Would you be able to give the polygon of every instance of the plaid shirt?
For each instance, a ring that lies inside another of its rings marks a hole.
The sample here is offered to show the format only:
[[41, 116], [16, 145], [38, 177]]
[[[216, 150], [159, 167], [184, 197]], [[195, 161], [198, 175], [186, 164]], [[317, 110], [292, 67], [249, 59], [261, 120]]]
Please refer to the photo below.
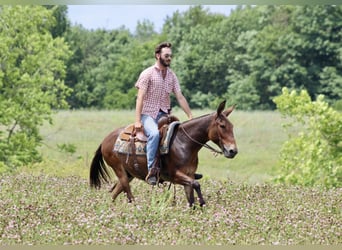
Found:
[[179, 82], [174, 72], [168, 67], [165, 79], [163, 79], [161, 70], [158, 68], [157, 64], [156, 64], [144, 70], [140, 75], [138, 80], [135, 85], [138, 89], [146, 90], [146, 93], [143, 102], [142, 114], [148, 115], [155, 119], [160, 111], [161, 110], [167, 113], [170, 108], [170, 94], [173, 93], [181, 92]]

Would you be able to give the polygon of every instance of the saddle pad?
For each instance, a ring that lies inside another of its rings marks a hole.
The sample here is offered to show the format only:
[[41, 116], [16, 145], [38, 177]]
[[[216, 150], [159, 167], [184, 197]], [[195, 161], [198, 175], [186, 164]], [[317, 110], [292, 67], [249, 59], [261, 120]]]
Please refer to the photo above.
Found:
[[[161, 156], [169, 153], [169, 149], [172, 136], [176, 127], [181, 123], [177, 121], [175, 121], [168, 125], [168, 126], [165, 138], [161, 143], [159, 148]], [[132, 154], [132, 147], [131, 142], [126, 140], [122, 140], [119, 135], [114, 145], [113, 151], [116, 152], [124, 154]], [[136, 150], [135, 154], [138, 155], [146, 155], [146, 142], [136, 141], [135, 142], [135, 146]]]
[[[132, 150], [131, 142], [126, 140], [122, 140], [119, 136], [114, 145], [114, 147], [113, 151], [116, 152], [124, 154], [131, 154], [133, 153]], [[146, 142], [135, 141], [135, 146], [136, 150], [135, 154], [138, 155], [146, 155]]]
[[168, 154], [169, 152], [170, 144], [172, 136], [174, 133], [175, 128], [179, 126], [180, 122], [179, 121], [175, 121], [168, 125], [168, 127], [167, 132], [164, 140], [161, 142], [160, 147], [160, 154]]

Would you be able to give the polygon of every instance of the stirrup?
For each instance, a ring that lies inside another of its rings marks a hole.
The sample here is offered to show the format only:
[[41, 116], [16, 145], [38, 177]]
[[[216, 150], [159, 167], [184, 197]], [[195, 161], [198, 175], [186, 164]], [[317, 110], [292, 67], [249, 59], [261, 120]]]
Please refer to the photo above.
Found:
[[149, 171], [145, 179], [145, 181], [149, 184], [154, 186], [155, 185], [156, 185], [159, 178], [158, 179], [159, 169], [156, 167], [152, 167]]

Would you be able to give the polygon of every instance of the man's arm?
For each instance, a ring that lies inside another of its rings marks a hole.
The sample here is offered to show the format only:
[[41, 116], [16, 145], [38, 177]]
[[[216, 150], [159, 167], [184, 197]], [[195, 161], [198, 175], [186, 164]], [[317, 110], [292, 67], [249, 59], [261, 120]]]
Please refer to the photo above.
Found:
[[183, 110], [187, 115], [189, 119], [192, 119], [193, 118], [191, 110], [187, 101], [183, 94], [180, 92], [176, 92], [175, 95], [177, 100], [179, 104]]
[[139, 88], [138, 91], [136, 102], [136, 106], [135, 121], [135, 126], [136, 128], [140, 128], [142, 127], [141, 120], [141, 114], [143, 106], [143, 101], [146, 91]]

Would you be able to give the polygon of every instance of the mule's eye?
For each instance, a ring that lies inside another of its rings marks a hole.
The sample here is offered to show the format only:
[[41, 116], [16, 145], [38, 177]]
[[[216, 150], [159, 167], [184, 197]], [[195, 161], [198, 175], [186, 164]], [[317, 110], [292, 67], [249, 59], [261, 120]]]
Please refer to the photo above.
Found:
[[225, 128], [225, 126], [226, 125], [223, 124], [219, 125], [221, 128]]

